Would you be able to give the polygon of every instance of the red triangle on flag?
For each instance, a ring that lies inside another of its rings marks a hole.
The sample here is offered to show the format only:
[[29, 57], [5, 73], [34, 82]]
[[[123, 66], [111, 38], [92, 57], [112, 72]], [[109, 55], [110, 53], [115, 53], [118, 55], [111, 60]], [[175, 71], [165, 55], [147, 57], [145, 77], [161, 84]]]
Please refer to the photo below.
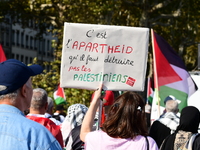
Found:
[[153, 94], [152, 84], [151, 79], [152, 78], [148, 77], [147, 88], [147, 97], [148, 97], [152, 94]]
[[[183, 80], [181, 78], [171, 66], [167, 59], [166, 58], [163, 54], [158, 45], [157, 40], [154, 34], [153, 36], [154, 48], [155, 56], [155, 60], [154, 62], [156, 66], [158, 82], [158, 87], [175, 82]], [[161, 43], [164, 44], [166, 43]]]
[[65, 99], [65, 96], [63, 88], [60, 87], [60, 83], [58, 86], [57, 93], [56, 95]]
[[0, 45], [0, 62], [6, 61], [6, 57], [4, 53], [4, 51], [1, 44]]

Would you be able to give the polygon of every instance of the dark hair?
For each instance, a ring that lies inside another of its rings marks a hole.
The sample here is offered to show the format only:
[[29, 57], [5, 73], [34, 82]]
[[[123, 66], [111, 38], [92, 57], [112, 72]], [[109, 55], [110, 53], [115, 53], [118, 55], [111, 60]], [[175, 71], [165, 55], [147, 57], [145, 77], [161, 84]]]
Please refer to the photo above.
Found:
[[108, 134], [110, 136], [116, 138], [133, 138], [137, 136], [137, 135], [141, 135], [145, 136], [148, 135], [147, 127], [145, 117], [145, 105], [144, 101], [140, 95], [134, 92], [126, 92], [118, 97], [115, 102], [111, 107], [109, 110], [107, 118], [102, 127], [102, 130]]
[[64, 110], [64, 106], [62, 105], [57, 105], [56, 108], [56, 110]]

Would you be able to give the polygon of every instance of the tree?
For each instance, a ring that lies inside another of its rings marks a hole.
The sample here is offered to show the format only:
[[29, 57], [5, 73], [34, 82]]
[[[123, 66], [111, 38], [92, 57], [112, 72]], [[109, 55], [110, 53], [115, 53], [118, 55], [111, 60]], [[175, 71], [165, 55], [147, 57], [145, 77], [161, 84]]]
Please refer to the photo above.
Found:
[[[53, 90], [59, 82], [59, 78], [61, 58], [63, 31], [64, 22], [99, 24], [113, 25], [137, 27], [143, 27], [152, 28], [160, 35], [167, 40], [170, 45], [174, 48], [184, 60], [188, 69], [191, 70], [195, 68], [197, 64], [197, 44], [200, 37], [198, 30], [200, 21], [199, 14], [199, 6], [200, 1], [190, 0], [141, 0], [75, 0], [34, 0], [28, 1], [26, 0], [22, 1], [14, 0], [9, 2], [5, 1], [0, 3], [0, 9], [2, 10], [0, 14], [1, 18], [8, 13], [12, 16], [21, 18], [22, 24], [24, 24], [30, 19], [34, 19], [40, 30], [40, 35], [52, 31], [58, 40], [54, 41], [52, 45], [55, 49], [54, 55], [55, 57], [54, 61], [49, 63], [45, 62], [44, 65], [50, 65], [51, 67], [50, 71], [45, 70], [45, 73], [33, 79], [35, 88], [37, 86], [45, 88], [51, 97]], [[72, 89], [65, 89], [68, 100], [70, 104], [80, 102], [88, 105], [92, 91]], [[152, 56], [151, 47], [149, 47], [149, 56]], [[150, 67], [147, 69], [151, 71]], [[151, 75], [151, 72], [147, 73]]]

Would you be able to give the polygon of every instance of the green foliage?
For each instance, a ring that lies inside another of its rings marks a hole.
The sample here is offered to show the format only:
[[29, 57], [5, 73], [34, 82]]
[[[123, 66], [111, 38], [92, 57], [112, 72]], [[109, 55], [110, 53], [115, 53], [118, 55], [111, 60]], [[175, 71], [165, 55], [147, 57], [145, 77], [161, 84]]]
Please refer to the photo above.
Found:
[[[58, 84], [60, 80], [60, 64], [61, 62], [57, 60], [58, 61], [50, 62], [44, 62], [43, 64], [44, 68], [48, 66], [50, 66], [53, 68], [49, 71], [48, 72], [45, 68], [42, 74], [32, 77], [33, 88], [38, 88], [38, 87], [42, 88], [46, 90], [49, 96], [53, 98], [53, 94], [56, 89]], [[73, 104], [78, 103], [85, 104], [83, 105], [89, 106], [90, 101], [93, 91], [86, 90], [82, 89], [64, 88], [65, 93], [67, 102], [67, 106], [69, 106]], [[38, 64], [39, 63], [37, 59], [35, 57], [34, 62], [34, 64]]]
[[[39, 0], [29, 1], [25, 0], [21, 1], [17, 0], [7, 1], [0, 2], [0, 19], [3, 19], [4, 15], [7, 13], [14, 17], [18, 16], [24, 25], [29, 19], [35, 20], [39, 27], [40, 35], [47, 32], [52, 32], [58, 40], [53, 42], [53, 47], [55, 48], [54, 57], [54, 61], [49, 63], [45, 62], [43, 64], [44, 67], [50, 66], [50, 70], [45, 70], [43, 74], [33, 78], [33, 83], [34, 87], [41, 87], [46, 89], [51, 97], [54, 90], [59, 82], [60, 76], [60, 70], [63, 33], [64, 22], [82, 23], [97, 24], [116, 25], [136, 27], [146, 27], [151, 28], [165, 39], [182, 58], [183, 58], [189, 71], [193, 69], [197, 66], [197, 44], [200, 39], [199, 27], [200, 21], [200, 8], [199, 10], [200, 1], [192, 0], [188, 1], [188, 0], [143, 0], [101, 0]], [[65, 89], [67, 100], [69, 104], [78, 103], [82, 103], [88, 106], [92, 91], [77, 89]], [[149, 63], [153, 63], [151, 61], [152, 54], [151, 47], [149, 47]], [[151, 65], [148, 65], [149, 76], [152, 72]], [[36, 58], [35, 63], [40, 63]], [[53, 24], [54, 28], [48, 28]]]

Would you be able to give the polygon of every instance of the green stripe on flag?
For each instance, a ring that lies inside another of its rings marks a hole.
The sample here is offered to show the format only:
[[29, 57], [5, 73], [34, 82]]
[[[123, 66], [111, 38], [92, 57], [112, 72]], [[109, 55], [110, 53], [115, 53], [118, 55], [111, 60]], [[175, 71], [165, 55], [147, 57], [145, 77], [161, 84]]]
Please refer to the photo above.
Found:
[[187, 100], [188, 94], [184, 92], [171, 88], [167, 86], [161, 86], [159, 90], [159, 96], [161, 100], [160, 105], [164, 107], [165, 107], [164, 102], [165, 98], [170, 95], [173, 95], [179, 102], [180, 100], [179, 107], [179, 111], [180, 111], [185, 107], [187, 106]]
[[150, 96], [146, 99], [148, 99], [149, 104], [152, 104], [153, 98], [154, 97]]
[[55, 99], [55, 101], [56, 105], [65, 104], [67, 103], [65, 99], [61, 97], [59, 97]]

